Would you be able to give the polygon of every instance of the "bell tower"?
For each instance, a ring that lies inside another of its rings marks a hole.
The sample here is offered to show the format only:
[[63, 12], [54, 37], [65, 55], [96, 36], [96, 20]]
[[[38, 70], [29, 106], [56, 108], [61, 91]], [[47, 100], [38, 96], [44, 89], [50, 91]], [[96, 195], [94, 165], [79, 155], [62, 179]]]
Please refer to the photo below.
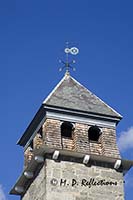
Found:
[[10, 194], [20, 195], [21, 200], [62, 200], [63, 197], [66, 200], [94, 200], [99, 199], [103, 200], [107, 199], [120, 200], [124, 200], [124, 189], [123, 175], [130, 169], [133, 164], [132, 161], [123, 160], [120, 155], [116, 142], [116, 126], [122, 117], [114, 110], [106, 104], [77, 81], [67, 72], [63, 78], [44, 101], [28, 127], [18, 142], [18, 144], [24, 148], [24, 166], [23, 171], [19, 178], [11, 190]]

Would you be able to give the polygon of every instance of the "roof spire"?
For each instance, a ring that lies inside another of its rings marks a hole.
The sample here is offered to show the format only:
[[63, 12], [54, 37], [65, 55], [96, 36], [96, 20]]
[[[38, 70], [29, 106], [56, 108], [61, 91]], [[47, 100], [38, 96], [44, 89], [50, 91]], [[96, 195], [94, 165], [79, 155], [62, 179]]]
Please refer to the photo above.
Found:
[[70, 65], [75, 63], [75, 60], [69, 61], [69, 54], [76, 55], [79, 53], [79, 49], [76, 47], [71, 47], [70, 49], [69, 44], [70, 43], [66, 42], [66, 49], [65, 47], [64, 51], [66, 55], [66, 61], [64, 62], [63, 60], [59, 60], [59, 62], [64, 64], [64, 66], [60, 68], [59, 67], [59, 71], [63, 71], [61, 70], [66, 69], [66, 73], [64, 74], [69, 75], [70, 73], [70, 67], [74, 72], [76, 69]]

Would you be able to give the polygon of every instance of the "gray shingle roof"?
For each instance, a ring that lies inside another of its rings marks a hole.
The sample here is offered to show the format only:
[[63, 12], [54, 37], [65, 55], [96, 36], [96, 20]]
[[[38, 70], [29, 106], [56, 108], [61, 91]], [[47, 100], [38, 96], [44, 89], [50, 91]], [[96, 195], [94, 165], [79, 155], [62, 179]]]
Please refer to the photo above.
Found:
[[50, 94], [44, 101], [43, 103], [46, 105], [52, 106], [63, 107], [61, 108], [71, 109], [88, 112], [95, 113], [99, 114], [112, 116], [116, 117], [121, 118], [121, 115], [114, 110], [106, 104], [99, 98], [87, 89], [73, 78], [69, 75], [67, 73], [55, 88]]

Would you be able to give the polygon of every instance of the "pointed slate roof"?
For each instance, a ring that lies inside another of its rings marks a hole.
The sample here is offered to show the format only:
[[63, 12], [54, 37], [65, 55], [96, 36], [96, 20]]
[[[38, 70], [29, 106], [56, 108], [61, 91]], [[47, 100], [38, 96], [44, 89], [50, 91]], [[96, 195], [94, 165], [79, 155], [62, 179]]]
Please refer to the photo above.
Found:
[[22, 136], [17, 143], [18, 144], [22, 146], [25, 146], [27, 142], [31, 138], [39, 124], [42, 123], [48, 109], [52, 108], [52, 110], [58, 111], [69, 112], [74, 113], [82, 115], [84, 114], [87, 116], [98, 117], [103, 118], [109, 120], [113, 120], [118, 123], [122, 117], [122, 116], [109, 106], [106, 104], [99, 98], [82, 85], [72, 77], [68, 74], [65, 74], [65, 75], [45, 100], [41, 106], [31, 122]]
[[99, 98], [82, 85], [72, 77], [68, 74], [67, 73], [54, 89], [50, 94], [44, 101], [43, 104], [51, 106], [55, 106], [57, 107], [69, 109], [73, 109], [79, 111], [92, 113], [111, 116], [122, 118], [120, 114], [116, 112], [116, 111], [106, 104]]

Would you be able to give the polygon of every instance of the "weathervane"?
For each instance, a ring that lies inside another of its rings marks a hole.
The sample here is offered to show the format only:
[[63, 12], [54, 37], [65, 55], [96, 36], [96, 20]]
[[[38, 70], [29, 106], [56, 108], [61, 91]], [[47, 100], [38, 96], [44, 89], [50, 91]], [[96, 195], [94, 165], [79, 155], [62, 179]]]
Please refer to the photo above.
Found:
[[59, 60], [59, 62], [64, 64], [65, 65], [58, 70], [61, 71], [66, 68], [66, 74], [69, 74], [70, 70], [70, 67], [73, 71], [77, 70], [75, 68], [71, 66], [71, 64], [75, 64], [75, 60], [71, 60], [73, 61], [69, 62], [69, 54], [76, 55], [79, 53], [79, 49], [77, 47], [73, 47], [69, 48], [68, 45], [69, 44], [67, 41], [66, 45], [66, 49], [65, 47], [64, 51], [66, 54], [66, 61], [65, 62], [61, 60]]

